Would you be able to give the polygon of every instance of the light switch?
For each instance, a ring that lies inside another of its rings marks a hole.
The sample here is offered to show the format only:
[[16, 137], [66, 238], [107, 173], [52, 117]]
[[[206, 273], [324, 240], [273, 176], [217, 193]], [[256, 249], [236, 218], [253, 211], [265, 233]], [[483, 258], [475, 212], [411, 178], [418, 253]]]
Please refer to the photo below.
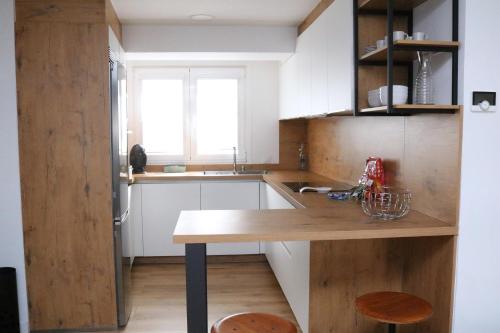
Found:
[[473, 93], [472, 104], [471, 112], [496, 112], [496, 92], [482, 92], [476, 91]]

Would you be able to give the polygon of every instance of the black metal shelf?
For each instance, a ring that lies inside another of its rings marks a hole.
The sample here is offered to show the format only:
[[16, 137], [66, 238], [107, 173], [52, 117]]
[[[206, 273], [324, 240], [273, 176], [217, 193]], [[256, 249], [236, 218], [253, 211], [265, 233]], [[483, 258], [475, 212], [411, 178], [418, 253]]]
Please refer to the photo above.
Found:
[[[395, 41], [393, 49], [394, 50], [393, 59], [393, 64], [406, 64], [414, 61], [417, 55], [416, 51], [439, 52], [446, 52], [451, 53], [458, 50], [459, 42], [447, 41], [432, 41], [428, 40], [422, 41], [402, 40], [404, 41]], [[388, 47], [383, 47], [372, 52], [365, 54], [359, 58], [359, 64], [367, 64], [379, 62], [387, 64]]]
[[[427, 105], [415, 104], [403, 104], [399, 105], [393, 105], [393, 115], [408, 115], [420, 113], [446, 113], [451, 114], [455, 113], [460, 110], [460, 106], [456, 105], [443, 105], [431, 104]], [[361, 109], [360, 113], [364, 114], [377, 115], [387, 115], [388, 106], [380, 106], [382, 107], [377, 107]]]
[[[421, 113], [456, 113], [460, 108], [458, 104], [458, 51], [459, 47], [458, 36], [458, 0], [453, 0], [452, 19], [452, 41], [437, 41], [433, 40], [417, 41], [407, 40], [394, 42], [392, 33], [387, 33], [388, 43], [387, 47], [359, 56], [359, 33], [360, 29], [359, 22], [359, 15], [378, 15], [382, 16], [379, 20], [385, 20], [386, 31], [394, 31], [394, 21], [397, 16], [406, 16], [407, 33], [412, 34], [413, 28], [413, 9], [427, 0], [367, 0], [360, 4], [357, 0], [353, 0], [354, 22], [354, 79], [355, 103], [354, 116], [379, 115], [407, 115]], [[359, 73], [360, 67], [369, 66], [386, 66], [386, 77], [385, 84], [390, 87], [394, 86], [395, 78], [395, 67], [407, 67], [407, 82], [409, 94], [408, 101], [412, 102], [413, 80], [413, 63], [417, 56], [417, 51], [434, 52], [443, 52], [450, 53], [452, 58], [451, 101], [450, 105], [441, 105], [433, 108], [429, 106], [423, 107], [419, 105], [405, 104], [404, 107], [393, 105], [393, 90], [388, 88], [388, 106], [376, 108], [366, 108], [360, 109], [360, 82]]]

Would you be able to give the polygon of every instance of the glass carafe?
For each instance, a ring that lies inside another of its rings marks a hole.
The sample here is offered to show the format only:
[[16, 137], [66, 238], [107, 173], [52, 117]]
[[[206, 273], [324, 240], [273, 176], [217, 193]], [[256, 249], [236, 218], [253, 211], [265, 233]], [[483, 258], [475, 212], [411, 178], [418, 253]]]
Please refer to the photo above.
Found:
[[418, 52], [418, 70], [417, 75], [415, 80], [414, 91], [414, 104], [433, 104], [433, 89], [431, 59], [432, 53], [428, 52]]

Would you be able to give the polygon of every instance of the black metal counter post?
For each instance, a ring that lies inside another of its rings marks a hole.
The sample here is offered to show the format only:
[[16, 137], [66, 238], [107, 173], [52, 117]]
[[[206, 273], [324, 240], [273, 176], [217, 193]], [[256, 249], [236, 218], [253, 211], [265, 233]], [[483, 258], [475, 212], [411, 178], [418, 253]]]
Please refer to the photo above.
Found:
[[359, 32], [359, 10], [358, 8], [359, 4], [358, 0], [353, 0], [353, 46], [354, 50], [353, 55], [354, 59], [353, 64], [354, 62], [354, 99], [353, 103], [354, 107], [354, 116], [359, 115], [359, 86], [358, 88], [359, 80], [359, 38], [358, 34]]
[[185, 244], [186, 254], [186, 289], [187, 311], [187, 333], [208, 333], [207, 298], [207, 276], [206, 253], [206, 244]]
[[[458, 75], [459, 68], [458, 64], [459, 60], [459, 54], [458, 49], [452, 50], [452, 102], [453, 106], [458, 104], [458, 82], [459, 78]], [[452, 41], [459, 41], [459, 0], [453, 0], [452, 17]]]
[[394, 65], [393, 61], [394, 49], [394, 40], [393, 36], [394, 28], [394, 0], [387, 0], [387, 63], [387, 87], [388, 85], [387, 94], [387, 110], [390, 115], [393, 111], [393, 96], [394, 74]]

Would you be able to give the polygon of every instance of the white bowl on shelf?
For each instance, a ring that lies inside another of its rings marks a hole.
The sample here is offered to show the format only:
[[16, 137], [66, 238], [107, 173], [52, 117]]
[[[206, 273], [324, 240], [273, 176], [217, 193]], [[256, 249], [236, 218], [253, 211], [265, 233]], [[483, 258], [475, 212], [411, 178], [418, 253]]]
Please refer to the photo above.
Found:
[[[393, 88], [393, 105], [402, 104], [406, 104], [408, 99], [408, 88], [407, 86], [399, 85], [394, 85]], [[386, 86], [382, 86], [384, 87], [380, 87], [380, 100], [383, 106], [388, 104], [388, 87]]]
[[381, 103], [380, 94], [380, 89], [376, 89], [368, 92], [368, 103], [370, 107], [378, 107], [382, 105]]

